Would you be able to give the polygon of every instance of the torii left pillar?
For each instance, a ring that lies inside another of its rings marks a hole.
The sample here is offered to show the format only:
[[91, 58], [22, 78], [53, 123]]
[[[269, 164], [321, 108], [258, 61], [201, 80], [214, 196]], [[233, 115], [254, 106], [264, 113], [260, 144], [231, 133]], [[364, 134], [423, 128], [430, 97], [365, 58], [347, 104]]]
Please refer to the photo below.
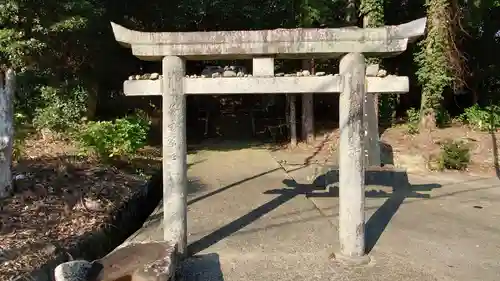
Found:
[[164, 241], [175, 241], [177, 244], [177, 251], [181, 256], [185, 256], [187, 251], [187, 186], [188, 182], [187, 177], [187, 166], [186, 107], [186, 99], [183, 80], [185, 73], [185, 59], [175, 56], [168, 56], [163, 58], [162, 65], [163, 76], [162, 103], [162, 159], [163, 181], [163, 217]]

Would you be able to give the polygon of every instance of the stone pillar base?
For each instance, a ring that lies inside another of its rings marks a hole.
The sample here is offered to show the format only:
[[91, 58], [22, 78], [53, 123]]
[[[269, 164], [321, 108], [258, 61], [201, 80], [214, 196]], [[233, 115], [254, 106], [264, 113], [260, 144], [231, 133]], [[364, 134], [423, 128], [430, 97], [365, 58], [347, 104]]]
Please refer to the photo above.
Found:
[[348, 266], [362, 266], [370, 264], [372, 260], [371, 260], [370, 256], [366, 255], [353, 257], [349, 256], [342, 255], [341, 253], [335, 253], [335, 261], [344, 264]]

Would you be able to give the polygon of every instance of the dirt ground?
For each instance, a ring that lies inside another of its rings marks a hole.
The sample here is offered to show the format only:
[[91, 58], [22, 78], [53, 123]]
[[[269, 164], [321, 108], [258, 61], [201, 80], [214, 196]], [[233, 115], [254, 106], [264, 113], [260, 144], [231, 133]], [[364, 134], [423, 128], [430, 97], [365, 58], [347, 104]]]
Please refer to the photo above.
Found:
[[408, 135], [404, 126], [387, 129], [382, 135], [382, 142], [389, 145], [392, 149], [394, 157], [394, 164], [417, 171], [428, 171], [427, 161], [432, 161], [440, 152], [441, 144], [447, 140], [461, 140], [468, 144], [470, 148], [470, 163], [464, 173], [486, 176], [496, 176], [498, 168], [498, 148], [500, 144], [499, 139], [500, 135], [498, 131], [494, 133], [475, 131], [465, 126], [456, 126], [435, 130], [429, 133], [425, 132], [415, 135]]
[[0, 280], [11, 280], [15, 277], [35, 270], [65, 250], [78, 243], [81, 238], [98, 229], [109, 220], [112, 213], [138, 188], [146, 182], [148, 173], [159, 166], [160, 160], [140, 156], [127, 162], [117, 162], [105, 165], [91, 157], [80, 156], [76, 147], [68, 142], [57, 140], [30, 139], [26, 141], [19, 161], [14, 162], [15, 190], [12, 196], [0, 201]]
[[[499, 132], [494, 133], [476, 131], [464, 126], [455, 126], [412, 135], [408, 133], [407, 128], [403, 125], [385, 129], [381, 136], [382, 161], [387, 164], [405, 168], [410, 172], [424, 173], [431, 172], [432, 167], [428, 167], [428, 163], [435, 159], [439, 154], [442, 143], [447, 140], [461, 140], [467, 143], [470, 147], [470, 151], [471, 161], [466, 170], [457, 172], [465, 173], [482, 176], [496, 176], [498, 168], [498, 150], [500, 134]], [[288, 145], [281, 146], [277, 149], [291, 153], [307, 154], [311, 155], [310, 159], [324, 159], [336, 156], [339, 140], [339, 132], [336, 128], [335, 130], [324, 130], [317, 134], [316, 142], [312, 145], [299, 144], [295, 149], [290, 149]]]

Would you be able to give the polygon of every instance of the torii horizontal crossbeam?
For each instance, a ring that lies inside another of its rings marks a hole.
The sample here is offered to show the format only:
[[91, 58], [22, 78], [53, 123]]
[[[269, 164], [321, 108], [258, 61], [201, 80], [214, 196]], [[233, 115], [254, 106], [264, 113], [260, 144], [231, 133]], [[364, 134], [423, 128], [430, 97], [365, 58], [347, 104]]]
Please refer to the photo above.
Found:
[[[342, 80], [340, 75], [333, 76], [284, 77], [248, 77], [240, 78], [236, 77], [228, 78], [184, 78], [184, 88], [185, 94], [205, 95], [236, 94], [279, 94], [302, 93], [338, 93], [342, 90], [341, 84]], [[408, 77], [402, 76], [388, 76], [383, 78], [379, 77], [366, 77], [367, 83], [367, 93], [405, 93], [409, 91], [409, 82]], [[129, 80], [124, 82], [124, 93], [129, 96], [150, 95], [162, 95], [162, 79], [157, 80]]]

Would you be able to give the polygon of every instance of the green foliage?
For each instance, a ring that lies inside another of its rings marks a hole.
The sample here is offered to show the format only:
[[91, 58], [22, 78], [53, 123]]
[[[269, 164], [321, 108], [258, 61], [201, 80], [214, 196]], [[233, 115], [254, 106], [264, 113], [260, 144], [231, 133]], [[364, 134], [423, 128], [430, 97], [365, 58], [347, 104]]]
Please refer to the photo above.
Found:
[[462, 77], [462, 65], [461, 56], [456, 48], [455, 29], [456, 20], [454, 7], [446, 0], [426, 0], [428, 23], [427, 34], [424, 40], [419, 43], [420, 51], [415, 55], [415, 60], [419, 67], [417, 73], [417, 78], [422, 87], [421, 111], [426, 115], [429, 111], [435, 113], [437, 118], [441, 111], [445, 110], [442, 106], [443, 93], [446, 88], [458, 85]]
[[391, 94], [383, 94], [378, 96], [379, 116], [379, 122], [382, 124], [392, 125], [394, 122], [396, 115], [396, 107], [399, 99], [399, 95]]
[[413, 108], [411, 108], [406, 111], [407, 119], [407, 129], [409, 134], [415, 134], [419, 132], [419, 125], [420, 117], [420, 113], [417, 109]]
[[441, 109], [443, 110], [438, 111], [436, 117], [436, 124], [440, 127], [445, 127], [450, 125], [452, 120], [452, 119], [450, 115], [446, 109]]
[[99, 155], [103, 159], [122, 156], [128, 156], [144, 146], [145, 145], [150, 123], [151, 122], [141, 115], [135, 115], [117, 119], [113, 121], [105, 121], [89, 122], [83, 126], [79, 135], [79, 139], [82, 145], [85, 150], [91, 150]]
[[477, 104], [464, 110], [464, 113], [460, 115], [457, 119], [463, 123], [470, 125], [473, 128], [482, 131], [488, 131], [495, 130], [500, 128], [500, 107], [496, 105], [492, 105], [482, 108]]
[[[384, 9], [384, 0], [362, 0], [361, 3], [359, 10], [360, 10], [360, 14], [364, 19], [364, 27], [378, 27], [383, 26], [385, 22]], [[379, 122], [383, 124], [392, 124], [395, 118], [396, 114], [396, 106], [398, 101], [399, 95], [389, 95], [379, 95], [378, 100]], [[382, 64], [382, 59], [378, 57], [368, 57], [366, 60], [367, 64]]]
[[378, 27], [384, 25], [385, 20], [384, 19], [384, 0], [362, 0], [361, 2], [360, 9], [360, 13], [362, 16], [366, 16], [368, 20], [367, 21], [366, 27]]
[[29, 68], [42, 70], [42, 65], [48, 67], [46, 63], [63, 55], [68, 56], [67, 51], [68, 43], [71, 39], [67, 34], [87, 27], [89, 19], [100, 16], [101, 10], [94, 6], [94, 2], [85, 0], [45, 0], [42, 5], [39, 1], [31, 0], [4, 0], [0, 6], [0, 27], [0, 59], [5, 65], [7, 61], [9, 66], [18, 69]]
[[66, 93], [61, 89], [48, 86], [42, 86], [40, 89], [40, 94], [39, 107], [35, 109], [35, 112], [33, 122], [34, 127], [39, 131], [43, 129], [48, 129], [54, 132], [66, 132], [73, 129], [81, 122], [85, 112], [87, 96], [88, 96], [84, 89], [80, 87], [70, 88]]
[[31, 130], [30, 130], [29, 126], [26, 125], [30, 122], [28, 122], [28, 117], [25, 115], [21, 113], [15, 113], [14, 116], [14, 132], [13, 155], [13, 159], [16, 160], [20, 159], [22, 156], [22, 148], [24, 144], [25, 138], [29, 135]]
[[316, 23], [326, 23], [329, 16], [330, 17], [331, 10], [329, 6], [333, 2], [326, 0], [298, 0], [296, 5], [298, 9], [296, 15], [295, 20], [300, 27], [312, 27]]
[[447, 169], [462, 170], [466, 169], [470, 161], [470, 148], [468, 144], [463, 141], [452, 140], [447, 140], [441, 145], [441, 149], [438, 160], [438, 168], [442, 170], [443, 169]]

